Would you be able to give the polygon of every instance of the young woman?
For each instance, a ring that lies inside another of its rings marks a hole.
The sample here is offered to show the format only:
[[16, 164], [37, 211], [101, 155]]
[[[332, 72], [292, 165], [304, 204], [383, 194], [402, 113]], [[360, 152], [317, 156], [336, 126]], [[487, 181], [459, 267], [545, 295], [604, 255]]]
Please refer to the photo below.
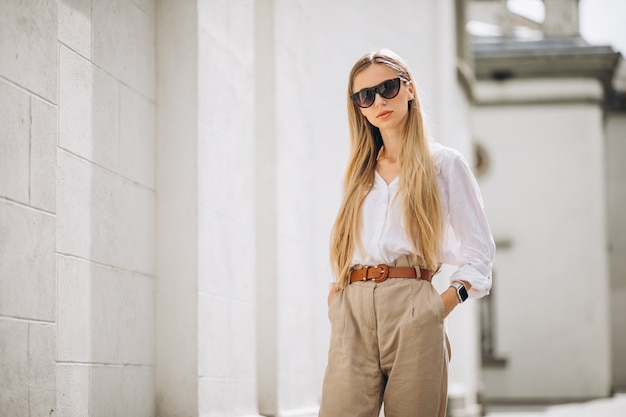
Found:
[[[466, 162], [457, 151], [429, 142], [426, 136], [422, 111], [412, 75], [402, 59], [390, 51], [382, 50], [362, 56], [350, 73], [348, 89], [348, 111], [351, 141], [351, 153], [345, 177], [344, 196], [331, 236], [331, 264], [336, 278], [328, 297], [331, 334], [328, 364], [324, 381], [319, 417], [378, 417], [383, 401], [386, 417], [436, 417], [445, 415], [447, 388], [447, 366], [449, 355], [443, 320], [461, 302], [470, 297], [480, 297], [489, 293], [494, 246], [477, 184]], [[457, 266], [448, 289], [440, 295], [430, 282], [443, 263]]]

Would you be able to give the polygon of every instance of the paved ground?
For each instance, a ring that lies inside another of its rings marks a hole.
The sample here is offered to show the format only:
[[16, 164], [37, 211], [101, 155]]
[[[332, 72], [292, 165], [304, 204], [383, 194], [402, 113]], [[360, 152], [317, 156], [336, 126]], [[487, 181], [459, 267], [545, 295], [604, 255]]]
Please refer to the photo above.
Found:
[[487, 417], [626, 417], [626, 394], [619, 394], [611, 398], [595, 400], [583, 403], [559, 405], [543, 407], [494, 407], [488, 412]]

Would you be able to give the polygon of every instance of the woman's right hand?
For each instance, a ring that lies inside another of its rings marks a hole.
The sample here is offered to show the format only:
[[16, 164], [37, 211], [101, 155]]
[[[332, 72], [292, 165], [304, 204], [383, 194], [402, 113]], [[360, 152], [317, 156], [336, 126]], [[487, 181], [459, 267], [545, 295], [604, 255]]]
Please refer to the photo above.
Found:
[[330, 307], [330, 304], [335, 295], [339, 292], [339, 289], [337, 284], [336, 282], [332, 284], [328, 295], [328, 304]]

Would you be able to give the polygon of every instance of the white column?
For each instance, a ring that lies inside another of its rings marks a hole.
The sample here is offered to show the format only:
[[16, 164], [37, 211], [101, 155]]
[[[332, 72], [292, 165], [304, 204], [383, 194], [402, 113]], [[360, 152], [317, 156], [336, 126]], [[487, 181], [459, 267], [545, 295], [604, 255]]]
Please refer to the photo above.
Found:
[[[257, 276], [256, 204], [255, 183], [257, 143], [255, 133], [255, 3], [247, 0], [226, 1], [198, 0], [198, 14], [197, 109], [198, 142], [197, 155], [198, 219], [198, 411], [200, 416], [249, 416], [257, 414], [257, 335], [262, 333], [256, 329], [257, 298], [256, 293], [257, 285], [269, 285], [261, 280], [267, 276]], [[271, 259], [267, 259], [267, 266], [271, 272]], [[271, 242], [259, 242], [267, 246]]]
[[[457, 78], [457, 62], [455, 38], [456, 23], [455, 19], [454, 0], [433, 1], [433, 21], [438, 22], [435, 27], [437, 31], [435, 53], [435, 58], [432, 64], [434, 83], [431, 94], [433, 105], [431, 115], [434, 125], [434, 134], [437, 141], [460, 151], [471, 165], [474, 160], [469, 112], [469, 103]], [[453, 311], [446, 321], [448, 335], [451, 343], [452, 357], [449, 370], [449, 415], [472, 417], [480, 415], [480, 409], [477, 403], [477, 396], [479, 388], [479, 371], [480, 367], [479, 346], [480, 330], [478, 320], [478, 300], [470, 300]], [[451, 269], [445, 268], [440, 275], [436, 276], [434, 281], [440, 292], [448, 288]], [[507, 16], [504, 2], [500, 5], [503, 20]]]
[[276, 415], [278, 410], [278, 365], [277, 336], [278, 332], [277, 301], [277, 260], [276, 163], [275, 115], [275, 95], [274, 0], [262, 0], [255, 3], [255, 78], [256, 184], [256, 226], [257, 308], [257, 359], [259, 412], [265, 415]]
[[159, 0], [157, 4], [156, 23], [157, 61], [157, 141], [156, 164], [157, 198], [157, 222], [156, 357], [157, 361], [156, 380], [157, 401], [156, 408], [158, 416], [167, 417], [198, 416], [198, 408], [198, 187], [197, 162], [198, 140], [198, 55], [197, 0]]

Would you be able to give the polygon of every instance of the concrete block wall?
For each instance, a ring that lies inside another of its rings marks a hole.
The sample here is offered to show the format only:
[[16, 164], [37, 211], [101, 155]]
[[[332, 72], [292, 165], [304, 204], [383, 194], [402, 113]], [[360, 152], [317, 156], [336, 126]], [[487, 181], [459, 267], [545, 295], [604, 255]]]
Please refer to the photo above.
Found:
[[0, 6], [0, 157], [0, 415], [49, 415], [56, 407], [55, 348], [57, 328], [55, 232], [56, 226], [55, 177], [57, 130], [57, 103], [58, 49], [56, 35], [56, 2], [52, 1], [35, 2], [3, 2]]
[[79, 416], [150, 416], [154, 414], [155, 214], [154, 139], [155, 135], [154, 2], [87, 0], [40, 1], [0, 3], [0, 123], [2, 127], [0, 162], [0, 345], [0, 414], [15, 416], [42, 415]]
[[257, 331], [256, 312], [256, 287], [263, 284], [257, 275], [256, 262], [256, 212], [255, 165], [257, 148], [255, 133], [255, 16], [255, 0], [225, 1], [200, 0], [198, 4], [198, 132], [197, 146], [198, 188], [198, 380], [199, 416], [249, 416], [258, 414], [256, 338], [262, 330]]
[[56, 238], [57, 260], [57, 399], [59, 415], [121, 416], [126, 415], [149, 416], [154, 415], [155, 259], [155, 179], [154, 166], [155, 144], [155, 83], [154, 6], [148, 2], [94, 0], [90, 2], [59, 1], [59, 132], [57, 156], [57, 223]]

